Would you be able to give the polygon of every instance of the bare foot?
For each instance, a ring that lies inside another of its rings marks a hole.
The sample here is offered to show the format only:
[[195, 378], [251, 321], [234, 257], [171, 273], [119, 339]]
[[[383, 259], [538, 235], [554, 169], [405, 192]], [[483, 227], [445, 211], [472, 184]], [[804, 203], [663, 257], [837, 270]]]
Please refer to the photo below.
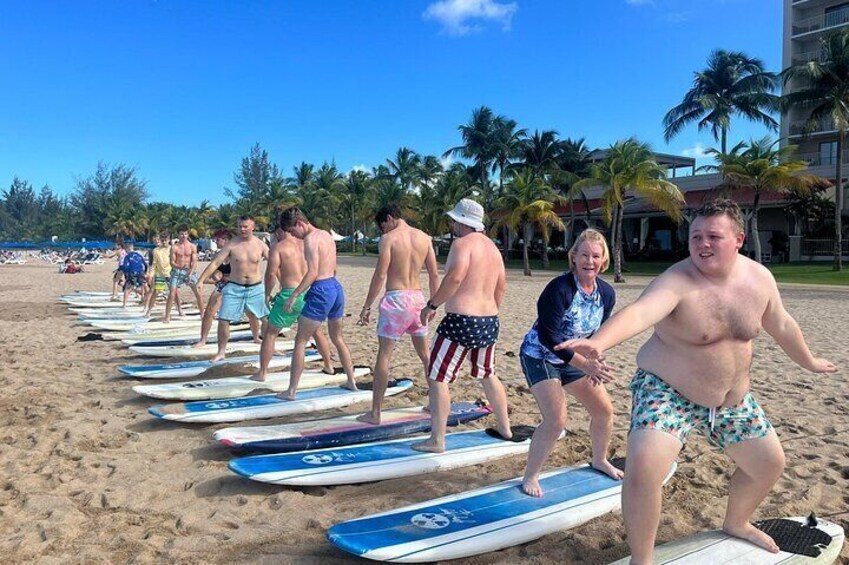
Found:
[[381, 421], [380, 415], [374, 416], [371, 412], [365, 413], [357, 416], [356, 420], [362, 422], [375, 425], [380, 425]]
[[534, 497], [542, 497], [543, 493], [544, 492], [539, 483], [538, 476], [533, 478], [527, 478], [523, 479], [522, 486], [522, 490], [524, 493]]
[[199, 348], [203, 347], [208, 343], [205, 341], [200, 341], [198, 342], [191, 347], [195, 348]]
[[288, 391], [277, 394], [277, 397], [283, 400], [294, 401], [296, 398], [296, 391], [292, 392]]
[[163, 318], [162, 323], [166, 323], [166, 324], [171, 322], [170, 318]]
[[414, 450], [422, 452], [437, 453], [443, 453], [445, 450], [444, 444], [441, 445], [436, 443], [430, 439], [424, 441], [412, 444], [411, 447]]
[[512, 439], [513, 435], [512, 431], [509, 426], [509, 425], [505, 428], [499, 425], [495, 427], [503, 439], [508, 440]]
[[249, 377], [249, 379], [258, 382], [265, 382], [266, 380], [266, 375], [261, 373], [255, 373]]
[[335, 375], [336, 373], [335, 368], [331, 365], [326, 365], [322, 370], [322, 372], [328, 375]]
[[732, 526], [727, 523], [723, 525], [723, 531], [732, 536], [746, 540], [772, 553], [778, 553], [780, 549], [771, 536], [760, 530], [750, 523], [746, 523], [740, 526]]
[[226, 355], [227, 354], [221, 353], [219, 353], [214, 356], [211, 360], [213, 363], [224, 360]]
[[356, 391], [359, 390], [356, 385], [356, 382], [352, 381], [349, 381], [342, 387], [352, 391]]
[[607, 459], [600, 462], [595, 462], [591, 463], [592, 468], [607, 475], [616, 480], [622, 480], [624, 476], [623, 472], [612, 465]]

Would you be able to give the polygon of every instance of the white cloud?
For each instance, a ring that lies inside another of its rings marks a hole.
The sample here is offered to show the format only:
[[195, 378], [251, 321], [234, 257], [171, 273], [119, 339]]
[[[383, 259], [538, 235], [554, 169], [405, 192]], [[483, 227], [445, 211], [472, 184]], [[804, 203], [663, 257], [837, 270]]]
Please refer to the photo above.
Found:
[[364, 164], [359, 164], [354, 166], [350, 169], [349, 173], [354, 171], [369, 172], [370, 172], [370, 168], [368, 167]]
[[510, 29], [512, 18], [519, 6], [514, 2], [508, 3], [500, 3], [493, 0], [440, 0], [429, 5], [423, 14], [423, 18], [427, 20], [435, 20], [442, 24], [444, 31], [451, 35], [464, 35], [482, 30], [481, 24], [472, 22], [484, 22], [491, 21], [501, 24], [502, 30], [506, 31]]
[[444, 170], [448, 170], [454, 162], [454, 157], [450, 154], [440, 158], [440, 162]]
[[681, 151], [681, 154], [686, 157], [689, 157], [699, 159], [707, 157], [708, 156], [707, 149], [709, 148], [700, 142], [696, 142], [692, 148], [685, 149]]

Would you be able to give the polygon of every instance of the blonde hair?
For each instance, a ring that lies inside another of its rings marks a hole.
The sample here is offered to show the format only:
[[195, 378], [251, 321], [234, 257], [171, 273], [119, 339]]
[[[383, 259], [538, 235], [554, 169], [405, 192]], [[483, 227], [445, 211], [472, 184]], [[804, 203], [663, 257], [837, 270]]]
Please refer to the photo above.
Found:
[[586, 242], [595, 243], [601, 246], [602, 250], [602, 256], [603, 264], [598, 272], [604, 272], [608, 269], [610, 261], [610, 254], [606, 239], [602, 233], [592, 228], [587, 228], [577, 238], [569, 250], [568, 254], [570, 271], [573, 271], [575, 267], [575, 259], [578, 249], [582, 243]]

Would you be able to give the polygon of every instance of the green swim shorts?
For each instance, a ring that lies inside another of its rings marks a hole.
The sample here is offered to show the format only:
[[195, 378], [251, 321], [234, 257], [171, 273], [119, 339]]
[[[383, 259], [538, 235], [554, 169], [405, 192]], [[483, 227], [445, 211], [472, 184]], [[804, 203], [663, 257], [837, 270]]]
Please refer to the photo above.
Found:
[[283, 289], [274, 297], [269, 317], [269, 323], [275, 327], [283, 329], [288, 328], [296, 323], [304, 306], [304, 294], [299, 295], [294, 303], [292, 312], [288, 313], [284, 311], [283, 306], [292, 294], [293, 288]]

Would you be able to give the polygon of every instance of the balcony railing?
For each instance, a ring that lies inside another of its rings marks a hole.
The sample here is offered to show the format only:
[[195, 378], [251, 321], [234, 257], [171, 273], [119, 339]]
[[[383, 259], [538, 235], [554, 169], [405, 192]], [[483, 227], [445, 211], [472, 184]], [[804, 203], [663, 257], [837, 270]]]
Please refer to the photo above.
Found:
[[813, 61], [816, 61], [820, 63], [825, 63], [828, 59], [828, 52], [822, 49], [805, 52], [792, 55], [792, 65], [798, 65]]
[[[814, 239], [805, 237], [802, 241], [801, 250], [801, 254], [805, 256], [829, 256], [834, 255], [835, 249], [835, 240], [832, 238], [826, 238]], [[846, 255], [849, 251], [849, 239], [841, 238], [841, 254]]]
[[[794, 159], [805, 161], [810, 167], [823, 166], [836, 166], [837, 162], [837, 154], [821, 153], [802, 153], [794, 155]], [[845, 164], [849, 163], [849, 150], [843, 150], [843, 163]]]
[[829, 29], [842, 26], [849, 24], [849, 8], [841, 8], [841, 9], [797, 21], [792, 25], [792, 32], [794, 36], [806, 33]]
[[820, 120], [811, 127], [810, 128], [807, 120], [800, 120], [791, 122], [789, 128], [790, 135], [807, 135], [826, 132], [836, 131], [834, 123], [831, 118], [825, 118]]

